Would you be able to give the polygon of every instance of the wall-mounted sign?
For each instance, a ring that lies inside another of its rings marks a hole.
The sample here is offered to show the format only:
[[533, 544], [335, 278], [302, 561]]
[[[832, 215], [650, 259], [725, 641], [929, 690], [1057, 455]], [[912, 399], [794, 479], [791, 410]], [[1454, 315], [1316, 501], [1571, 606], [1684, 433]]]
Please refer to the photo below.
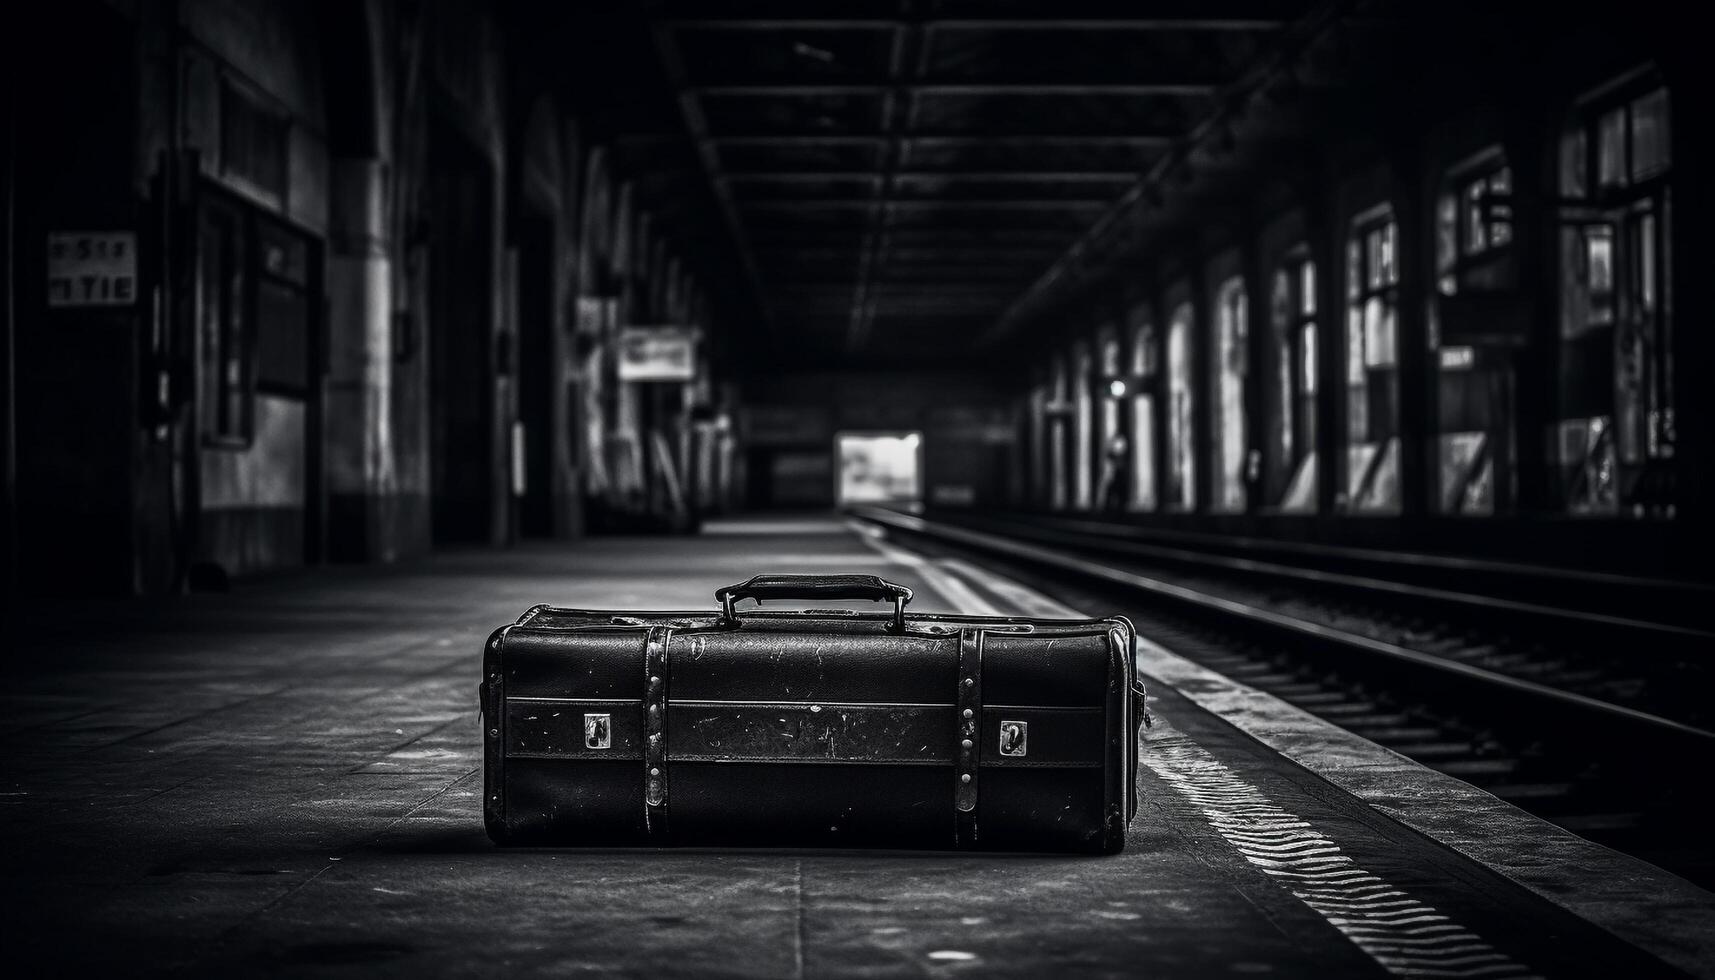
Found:
[[112, 231], [108, 232], [50, 232], [48, 236], [47, 297], [49, 306], [59, 308], [128, 306], [135, 302], [138, 294], [136, 248], [136, 236], [134, 232]]
[[696, 335], [694, 331], [682, 328], [650, 326], [632, 326], [621, 329], [619, 341], [618, 376], [621, 381], [691, 381], [696, 375]]

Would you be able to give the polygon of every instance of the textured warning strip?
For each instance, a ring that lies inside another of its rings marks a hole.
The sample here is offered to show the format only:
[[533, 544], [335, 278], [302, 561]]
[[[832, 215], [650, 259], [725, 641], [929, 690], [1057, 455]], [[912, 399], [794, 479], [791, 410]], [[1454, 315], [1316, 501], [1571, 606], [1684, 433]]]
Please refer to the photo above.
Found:
[[1306, 820], [1281, 807], [1201, 747], [1177, 732], [1159, 729], [1151, 733], [1141, 761], [1200, 811], [1211, 827], [1253, 865], [1282, 885], [1392, 974], [1417, 977], [1527, 977], [1533, 971], [1499, 951], [1469, 929], [1360, 866]]

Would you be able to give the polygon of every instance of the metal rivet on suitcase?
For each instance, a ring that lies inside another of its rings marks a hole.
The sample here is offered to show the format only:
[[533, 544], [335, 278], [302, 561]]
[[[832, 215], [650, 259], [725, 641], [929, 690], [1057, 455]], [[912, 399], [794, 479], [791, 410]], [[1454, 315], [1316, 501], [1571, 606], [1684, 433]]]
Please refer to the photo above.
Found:
[[969, 783], [973, 777], [968, 773], [961, 775], [961, 783]]
[[965, 708], [962, 713], [963, 717], [968, 719], [974, 717], [974, 713], [973, 709]]
[[967, 751], [972, 750], [974, 742], [970, 739], [965, 739], [961, 743], [961, 747]]

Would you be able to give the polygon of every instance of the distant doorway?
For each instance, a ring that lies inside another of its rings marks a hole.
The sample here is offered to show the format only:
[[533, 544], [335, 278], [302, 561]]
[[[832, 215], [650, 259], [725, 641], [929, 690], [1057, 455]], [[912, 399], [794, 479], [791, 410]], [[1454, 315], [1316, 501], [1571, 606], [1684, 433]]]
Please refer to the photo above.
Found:
[[921, 434], [917, 432], [871, 432], [867, 433], [839, 433], [836, 437], [838, 464], [837, 501], [842, 506], [865, 503], [917, 501], [921, 496]]

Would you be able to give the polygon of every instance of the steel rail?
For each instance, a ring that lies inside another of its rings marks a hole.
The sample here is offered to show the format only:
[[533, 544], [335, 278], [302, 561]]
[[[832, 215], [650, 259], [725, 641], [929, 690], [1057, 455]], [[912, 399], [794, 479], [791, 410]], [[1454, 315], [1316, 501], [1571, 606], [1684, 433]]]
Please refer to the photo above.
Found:
[[[1486, 611], [1657, 634], [1677, 640], [1708, 642], [1715, 650], [1715, 633], [1690, 627], [1427, 586], [1287, 565], [1263, 560], [1221, 555], [1135, 541], [1109, 541], [1091, 541], [1089, 546], [1103, 550], [1295, 581], [1434, 601], [1446, 605], [1461, 605]], [[1055, 536], [1094, 538], [1098, 532], [1067, 529], [1055, 531], [1004, 518], [988, 518], [989, 522], [1012, 526], [1037, 540], [1051, 539]]]
[[1061, 551], [996, 535], [928, 521], [923, 518], [875, 508], [853, 508], [852, 515], [888, 528], [944, 540], [1136, 590], [1192, 608], [1299, 638], [1378, 658], [1397, 665], [1481, 688], [1491, 693], [1505, 693], [1592, 718], [1621, 723], [1655, 737], [1665, 737], [1706, 750], [1715, 749], [1715, 732], [1640, 710], [1403, 647], [1399, 645], [1298, 618], [1094, 562]]

